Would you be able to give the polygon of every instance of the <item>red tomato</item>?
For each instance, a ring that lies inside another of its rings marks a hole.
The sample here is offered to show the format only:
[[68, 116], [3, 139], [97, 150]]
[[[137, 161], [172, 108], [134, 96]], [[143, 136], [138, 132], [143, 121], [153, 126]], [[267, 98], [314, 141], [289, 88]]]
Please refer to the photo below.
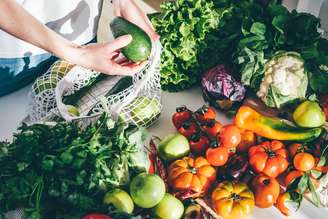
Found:
[[189, 141], [191, 152], [196, 155], [200, 155], [204, 154], [204, 153], [209, 146], [209, 141], [207, 137], [198, 134], [194, 134], [193, 136], [192, 134], [190, 141]]
[[90, 214], [83, 216], [83, 218], [81, 219], [112, 219], [112, 218], [104, 214], [99, 214], [93, 213], [95, 214]]
[[205, 105], [204, 106], [196, 111], [196, 116], [199, 121], [204, 122], [207, 120], [215, 119], [216, 117], [216, 113], [214, 109], [215, 108], [213, 108], [209, 106]]
[[184, 122], [188, 121], [191, 117], [191, 113], [185, 106], [181, 106], [183, 107], [176, 108], [176, 112], [174, 113], [172, 117], [172, 121], [174, 125], [177, 129], [181, 127]]
[[205, 132], [211, 137], [213, 138], [217, 136], [217, 135], [220, 131], [222, 127], [222, 124], [213, 119], [214, 120], [209, 120], [205, 122], [204, 121], [204, 125], [202, 127]]
[[229, 150], [226, 148], [221, 146], [216, 148], [211, 148], [207, 149], [206, 154], [206, 158], [211, 165], [214, 166], [222, 166], [226, 164], [228, 160], [229, 156]]
[[179, 133], [183, 135], [187, 138], [190, 138], [192, 135], [197, 133], [198, 129], [196, 124], [195, 123], [191, 123], [187, 122], [188, 123], [183, 123], [181, 127], [178, 130]]
[[223, 126], [220, 132], [219, 139], [220, 144], [225, 147], [230, 148], [234, 148], [238, 146], [241, 141], [241, 133], [239, 129], [234, 125], [225, 125], [227, 126]]

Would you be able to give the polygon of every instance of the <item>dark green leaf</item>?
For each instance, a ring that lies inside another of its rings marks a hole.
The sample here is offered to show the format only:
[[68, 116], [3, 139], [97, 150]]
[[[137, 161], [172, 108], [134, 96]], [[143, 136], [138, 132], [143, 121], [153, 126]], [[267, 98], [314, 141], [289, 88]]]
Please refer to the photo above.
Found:
[[300, 179], [299, 183], [298, 184], [298, 188], [300, 192], [300, 194], [304, 194], [308, 188], [308, 184], [310, 183], [308, 183], [310, 180], [308, 174], [303, 174], [303, 175]]
[[252, 24], [250, 31], [252, 33], [259, 36], [263, 36], [266, 32], [266, 25], [260, 22], [256, 22]]

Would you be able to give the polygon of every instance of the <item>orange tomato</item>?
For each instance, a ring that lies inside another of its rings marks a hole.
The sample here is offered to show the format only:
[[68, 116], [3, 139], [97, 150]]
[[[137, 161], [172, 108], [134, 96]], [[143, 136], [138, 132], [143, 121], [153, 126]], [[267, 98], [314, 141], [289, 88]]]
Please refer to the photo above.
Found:
[[241, 141], [241, 134], [239, 129], [234, 125], [225, 125], [227, 126], [223, 126], [220, 132], [219, 139], [220, 144], [225, 147], [230, 148], [234, 148], [238, 146]]
[[216, 118], [216, 112], [214, 108], [206, 105], [203, 106], [195, 112], [197, 120], [201, 122], [203, 122], [207, 120], [214, 119]]
[[241, 141], [237, 147], [237, 151], [240, 152], [248, 152], [248, 151], [250, 147], [255, 145], [256, 143], [256, 134], [254, 132], [246, 130], [242, 130], [244, 131], [241, 131]]
[[253, 190], [255, 197], [255, 205], [261, 208], [267, 208], [273, 206], [279, 196], [280, 192], [280, 186], [277, 180], [274, 178], [269, 177], [263, 174], [260, 174], [253, 180], [252, 185]]
[[302, 152], [297, 154], [296, 154], [293, 160], [294, 167], [298, 170], [301, 171], [308, 171], [310, 170], [314, 167], [315, 163], [315, 158], [310, 153]]
[[195, 159], [188, 157], [184, 157], [183, 159], [177, 160], [170, 165], [168, 169], [168, 182], [171, 187], [176, 191], [186, 191], [190, 190], [196, 193], [205, 193], [211, 185], [216, 179], [216, 171], [214, 167], [212, 167], [206, 159], [202, 157], [199, 157]]
[[275, 140], [271, 142], [270, 141], [264, 142], [258, 145], [251, 147], [248, 152], [249, 158], [249, 162], [253, 169], [258, 173], [263, 173], [270, 177], [276, 178], [278, 176], [286, 170], [288, 166], [288, 153], [284, 146], [282, 142]]
[[222, 147], [212, 148], [207, 149], [206, 153], [206, 157], [209, 163], [214, 166], [222, 166], [227, 163], [229, 156], [229, 149], [226, 148], [221, 146]]
[[302, 176], [303, 176], [303, 172], [297, 170], [293, 170], [291, 171], [285, 176], [284, 181], [284, 186], [287, 187], [296, 179]]
[[203, 130], [212, 138], [215, 138], [219, 133], [222, 127], [222, 124], [219, 122], [213, 119], [211, 120], [209, 120], [205, 122], [203, 122], [204, 124], [202, 126]]

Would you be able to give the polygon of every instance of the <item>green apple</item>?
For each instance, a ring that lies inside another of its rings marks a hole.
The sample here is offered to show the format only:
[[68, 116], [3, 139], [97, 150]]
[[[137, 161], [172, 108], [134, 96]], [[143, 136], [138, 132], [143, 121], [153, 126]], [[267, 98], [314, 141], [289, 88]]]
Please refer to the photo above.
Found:
[[305, 101], [297, 107], [293, 114], [293, 118], [296, 124], [301, 127], [308, 128], [320, 127], [321, 126], [325, 123], [325, 115], [318, 103], [313, 101]]
[[132, 101], [129, 105], [129, 108], [132, 109], [131, 112], [131, 116], [134, 122], [139, 126], [147, 126], [149, 125], [158, 118], [161, 112], [161, 107], [160, 102], [156, 99], [145, 97], [138, 97]]
[[160, 202], [153, 210], [154, 214], [159, 218], [164, 219], [180, 219], [182, 216], [184, 212], [184, 206], [181, 201], [172, 195], [168, 193], [166, 193], [164, 197]]
[[161, 201], [165, 194], [166, 189], [164, 181], [157, 175], [154, 174], [142, 173], [133, 178], [130, 184], [130, 192], [132, 199], [137, 206], [144, 208], [151, 208], [155, 206]]
[[181, 158], [189, 154], [190, 152], [190, 148], [189, 143], [187, 138], [179, 133], [174, 133], [176, 134], [171, 134], [167, 136], [158, 144], [158, 148], [159, 156], [164, 160], [170, 162], [177, 159]]
[[80, 112], [79, 112], [78, 108], [72, 105], [66, 105], [67, 109], [67, 110], [69, 113], [70, 114], [73, 116], [80, 116]]
[[105, 203], [103, 204], [111, 204], [119, 211], [124, 212], [130, 214], [133, 212], [134, 208], [134, 204], [129, 194], [123, 190], [119, 189], [115, 189], [111, 191], [110, 191], [105, 194], [103, 202]]

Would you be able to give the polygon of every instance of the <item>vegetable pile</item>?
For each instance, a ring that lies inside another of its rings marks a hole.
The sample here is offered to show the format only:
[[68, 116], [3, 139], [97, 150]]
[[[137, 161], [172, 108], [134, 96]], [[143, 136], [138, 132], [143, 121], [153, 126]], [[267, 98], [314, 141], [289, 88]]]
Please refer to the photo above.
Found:
[[[168, 182], [169, 188], [178, 197], [186, 203], [202, 200], [209, 205], [200, 207], [214, 218], [245, 218], [252, 210], [256, 206], [260, 208], [267, 208], [275, 206], [281, 213], [287, 216], [298, 210], [304, 197], [310, 198], [316, 206], [327, 206], [325, 199], [325, 193], [321, 194], [320, 185], [320, 180], [327, 173], [327, 152], [328, 144], [326, 140], [326, 132], [323, 128], [322, 116], [323, 112], [315, 102], [308, 101], [301, 104], [294, 110], [295, 116], [306, 107], [309, 114], [303, 114], [309, 119], [294, 116], [293, 122], [277, 118], [267, 117], [248, 106], [240, 106], [232, 124], [222, 125], [216, 119], [216, 113], [212, 107], [205, 106], [194, 112], [185, 107], [179, 107], [172, 117], [172, 121], [178, 132], [189, 141], [190, 151], [189, 155], [175, 153], [167, 160], [167, 154], [158, 154], [167, 164]], [[159, 144], [159, 149], [167, 152], [178, 151], [180, 147], [184, 147], [180, 140], [174, 139], [172, 141]], [[215, 213], [211, 213], [208, 208], [212, 209]]]
[[[12, 143], [0, 141], [0, 218], [15, 209], [23, 209], [25, 217], [36, 219], [46, 218], [121, 219], [162, 218], [169, 219], [190, 218], [229, 219], [245, 219], [255, 207], [266, 208], [274, 207], [287, 216], [298, 210], [304, 197], [310, 199], [314, 205], [328, 207], [328, 143], [327, 139], [328, 97], [328, 40], [322, 38], [318, 32], [319, 19], [307, 13], [290, 12], [275, 0], [179, 0], [162, 3], [162, 12], [151, 15], [151, 21], [160, 35], [163, 48], [161, 64], [162, 85], [165, 90], [176, 91], [187, 89], [200, 82], [203, 96], [212, 106], [205, 105], [194, 112], [185, 106], [178, 107], [172, 116], [172, 122], [177, 131], [161, 139], [155, 137], [151, 140], [146, 130], [125, 123], [122, 118], [115, 121], [105, 112], [99, 119], [83, 129], [74, 123], [62, 122], [27, 125], [23, 124], [15, 135]], [[138, 126], [149, 125], [160, 115], [160, 103], [145, 96], [137, 97], [129, 106], [139, 105], [130, 112]], [[138, 61], [146, 59], [151, 51], [148, 37], [123, 20], [116, 20], [117, 24], [112, 27], [117, 36], [121, 35], [121, 28], [125, 27], [139, 36], [137, 42], [148, 50], [143, 54], [134, 54], [135, 47], [123, 51], [131, 60]], [[79, 114], [79, 104], [86, 96], [86, 92], [104, 76], [100, 76], [74, 95], [64, 97], [64, 102], [73, 114]], [[232, 110], [236, 112], [231, 123], [222, 125], [218, 118], [215, 107], [225, 112]], [[119, 80], [106, 95], [114, 94], [131, 85], [131, 78], [126, 77]]]
[[96, 123], [89, 126], [83, 131], [74, 124], [62, 122], [51, 125], [47, 124], [23, 125], [15, 136], [13, 143], [1, 143], [2, 153], [0, 157], [0, 188], [1, 192], [0, 199], [0, 213], [3, 214], [11, 210], [22, 207], [25, 209], [25, 213], [32, 218], [78, 218], [91, 210], [105, 211], [106, 207], [102, 202], [103, 195], [108, 189], [119, 186], [127, 185], [132, 175], [142, 171], [148, 171], [150, 163], [143, 143], [146, 133], [142, 130], [124, 123], [119, 122], [115, 123], [109, 116], [103, 115]]

